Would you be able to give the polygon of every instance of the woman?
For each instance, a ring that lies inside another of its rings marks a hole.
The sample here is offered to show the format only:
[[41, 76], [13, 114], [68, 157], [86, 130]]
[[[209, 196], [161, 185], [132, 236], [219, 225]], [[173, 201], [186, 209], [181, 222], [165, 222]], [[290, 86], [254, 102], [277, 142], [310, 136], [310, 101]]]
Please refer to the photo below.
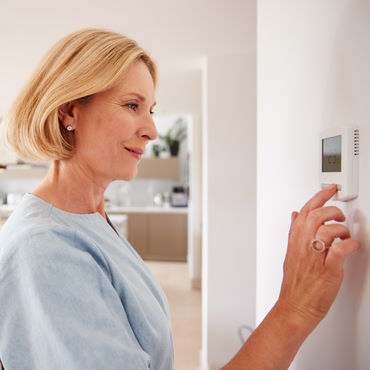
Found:
[[[0, 312], [0, 357], [6, 370], [19, 369], [173, 369], [173, 346], [168, 306], [165, 296], [140, 258], [126, 241], [113, 227], [104, 211], [104, 191], [114, 179], [129, 180], [135, 177], [138, 164], [148, 142], [158, 136], [151, 116], [155, 101], [156, 69], [152, 59], [133, 41], [121, 35], [104, 30], [88, 29], [71, 34], [54, 46], [15, 102], [7, 117], [7, 138], [20, 157], [35, 160], [52, 160], [53, 164], [47, 176], [33, 194], [27, 194], [8, 220], [0, 235], [0, 297], [2, 308]], [[325, 225], [326, 220], [344, 221], [344, 216], [337, 207], [322, 207], [337, 191], [333, 185], [317, 194], [298, 212], [293, 213], [282, 287], [278, 302], [225, 369], [287, 369], [302, 342], [326, 314], [338, 291], [342, 279], [344, 259], [358, 248], [358, 243], [351, 239], [347, 228], [339, 224]], [[331, 245], [336, 237], [343, 238], [340, 243]]]

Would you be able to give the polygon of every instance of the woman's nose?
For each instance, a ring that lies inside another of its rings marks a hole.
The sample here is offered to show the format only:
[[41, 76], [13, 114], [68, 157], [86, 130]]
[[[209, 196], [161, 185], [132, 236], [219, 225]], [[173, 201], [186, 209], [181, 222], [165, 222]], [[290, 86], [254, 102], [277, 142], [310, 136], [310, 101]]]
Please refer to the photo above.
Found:
[[158, 132], [155, 124], [153, 119], [151, 115], [145, 119], [145, 123], [140, 131], [140, 136], [144, 138], [149, 141], [155, 140], [158, 136]]

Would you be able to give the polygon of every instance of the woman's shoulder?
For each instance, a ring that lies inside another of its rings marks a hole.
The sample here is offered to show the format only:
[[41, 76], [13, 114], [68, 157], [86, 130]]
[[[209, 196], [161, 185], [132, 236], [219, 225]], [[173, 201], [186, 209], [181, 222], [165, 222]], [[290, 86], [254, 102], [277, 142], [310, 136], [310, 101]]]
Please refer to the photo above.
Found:
[[0, 266], [4, 267], [9, 264], [13, 265], [22, 261], [22, 263], [38, 264], [40, 260], [58, 261], [58, 263], [70, 261], [75, 261], [72, 263], [78, 263], [86, 259], [97, 262], [106, 272], [110, 272], [105, 259], [95, 244], [93, 239], [85, 232], [62, 219], [54, 216], [52, 211], [53, 207], [31, 198], [26, 197], [9, 218], [4, 225], [0, 233]]
[[42, 202], [39, 202], [28, 194], [26, 194], [21, 202], [13, 212], [3, 226], [0, 232], [0, 251], [10, 245], [21, 245], [26, 242], [29, 244], [33, 241], [48, 243], [50, 242], [62, 232], [67, 234], [69, 233], [68, 228], [54, 220], [50, 216], [52, 206]]
[[[74, 231], [67, 228], [49, 219], [42, 214], [32, 217], [26, 214], [21, 216], [17, 209], [7, 221], [4, 225], [0, 233], [0, 265], [19, 259], [33, 259], [41, 253], [44, 255], [51, 255], [56, 253], [59, 248], [67, 246], [69, 244], [73, 244], [74, 235]], [[69, 238], [70, 243], [67, 242]]]

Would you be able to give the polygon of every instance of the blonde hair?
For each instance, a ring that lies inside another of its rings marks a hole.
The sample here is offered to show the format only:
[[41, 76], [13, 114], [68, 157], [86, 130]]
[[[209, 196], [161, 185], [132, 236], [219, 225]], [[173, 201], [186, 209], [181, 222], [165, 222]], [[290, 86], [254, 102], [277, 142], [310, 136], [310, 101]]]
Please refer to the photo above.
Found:
[[29, 160], [55, 160], [71, 158], [73, 151], [73, 134], [67, 131], [58, 119], [58, 108], [65, 103], [81, 99], [81, 101], [92, 95], [105, 90], [112, 86], [133, 61], [141, 60], [147, 65], [155, 86], [157, 81], [156, 65], [149, 55], [134, 41], [120, 34], [100, 29], [84, 29], [71, 34], [61, 40], [52, 47], [14, 102], [5, 118], [5, 139], [22, 159]]

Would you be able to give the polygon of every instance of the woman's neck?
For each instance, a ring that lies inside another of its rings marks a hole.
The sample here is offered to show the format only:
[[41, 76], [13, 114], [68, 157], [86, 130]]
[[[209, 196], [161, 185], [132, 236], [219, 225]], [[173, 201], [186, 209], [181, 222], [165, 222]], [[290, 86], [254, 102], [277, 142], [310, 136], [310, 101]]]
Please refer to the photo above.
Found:
[[67, 160], [61, 161], [54, 161], [47, 175], [40, 185], [35, 190], [33, 194], [50, 203], [55, 207], [68, 212], [82, 214], [99, 212], [105, 219], [104, 202], [104, 193], [110, 182], [100, 183], [81, 166], [75, 161]]

